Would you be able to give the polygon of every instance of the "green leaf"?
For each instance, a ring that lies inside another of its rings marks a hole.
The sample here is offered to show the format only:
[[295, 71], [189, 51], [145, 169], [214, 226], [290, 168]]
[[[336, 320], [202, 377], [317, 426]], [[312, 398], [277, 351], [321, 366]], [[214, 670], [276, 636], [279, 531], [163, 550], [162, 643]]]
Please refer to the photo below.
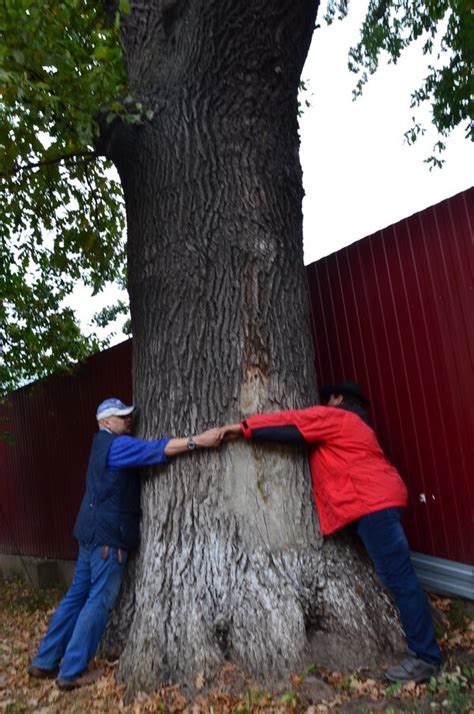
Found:
[[108, 47], [104, 46], [99, 46], [95, 48], [93, 55], [97, 60], [106, 61], [107, 61], [110, 55], [110, 51]]
[[23, 65], [25, 61], [25, 57], [23, 52], [21, 50], [17, 49], [12, 49], [11, 53], [17, 63]]

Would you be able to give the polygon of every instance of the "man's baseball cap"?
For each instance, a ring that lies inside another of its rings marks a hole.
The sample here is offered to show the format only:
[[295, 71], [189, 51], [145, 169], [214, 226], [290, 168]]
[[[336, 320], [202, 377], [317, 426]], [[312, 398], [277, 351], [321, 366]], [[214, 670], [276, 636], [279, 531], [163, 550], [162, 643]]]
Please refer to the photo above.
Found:
[[369, 400], [365, 397], [360, 386], [352, 381], [346, 380], [333, 385], [325, 385], [320, 390], [320, 396], [328, 400], [331, 394], [352, 396], [358, 399], [363, 407], [368, 407], [370, 404]]
[[96, 414], [97, 421], [103, 419], [113, 416], [126, 416], [130, 414], [135, 410], [135, 405], [127, 406], [122, 401], [117, 398], [108, 398], [99, 404]]

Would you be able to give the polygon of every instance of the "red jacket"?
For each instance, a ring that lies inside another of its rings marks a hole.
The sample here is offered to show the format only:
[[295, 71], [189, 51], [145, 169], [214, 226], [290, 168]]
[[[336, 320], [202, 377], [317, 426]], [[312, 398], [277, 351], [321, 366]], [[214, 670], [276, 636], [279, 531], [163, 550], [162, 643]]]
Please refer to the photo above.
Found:
[[313, 489], [322, 533], [327, 535], [366, 514], [391, 507], [405, 507], [407, 503], [407, 490], [397, 471], [386, 458], [372, 429], [355, 413], [336, 407], [316, 406], [307, 409], [257, 415], [244, 420], [241, 425], [245, 438], [276, 439], [280, 431], [284, 440], [285, 429], [297, 430], [306, 442], [311, 445], [310, 462]]

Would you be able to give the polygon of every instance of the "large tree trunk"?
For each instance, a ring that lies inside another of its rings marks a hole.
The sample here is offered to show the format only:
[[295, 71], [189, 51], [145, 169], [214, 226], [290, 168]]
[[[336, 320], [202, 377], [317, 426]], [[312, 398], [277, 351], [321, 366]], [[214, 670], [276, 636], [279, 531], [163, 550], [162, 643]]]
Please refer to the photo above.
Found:
[[[142, 127], [116, 128], [109, 148], [123, 181], [128, 217], [129, 286], [134, 342], [134, 388], [140, 416], [139, 433], [148, 439], [163, 434], [186, 435], [257, 412], [307, 406], [315, 402], [316, 391], [302, 252], [302, 181], [298, 155], [297, 86], [311, 37], [317, 5], [310, 0], [140, 0], [123, 22], [130, 91], [154, 117]], [[125, 642], [119, 672], [132, 688], [153, 689], [161, 680], [191, 680], [200, 670], [209, 676], [226, 658], [263, 679], [300, 667], [306, 659], [360, 663], [394, 646], [399, 633], [393, 611], [366, 562], [343, 536], [321, 541], [304, 451], [240, 443], [179, 458], [144, 478], [142, 538], [114, 634]]]

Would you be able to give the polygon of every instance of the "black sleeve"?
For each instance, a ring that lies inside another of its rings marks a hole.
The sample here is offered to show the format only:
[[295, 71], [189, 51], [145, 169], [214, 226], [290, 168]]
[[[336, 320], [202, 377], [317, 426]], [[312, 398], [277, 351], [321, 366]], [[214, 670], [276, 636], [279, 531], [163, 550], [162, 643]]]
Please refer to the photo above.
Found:
[[283, 426], [260, 427], [252, 429], [252, 439], [264, 441], [295, 443], [295, 444], [307, 442], [299, 430], [295, 425], [287, 425]]

